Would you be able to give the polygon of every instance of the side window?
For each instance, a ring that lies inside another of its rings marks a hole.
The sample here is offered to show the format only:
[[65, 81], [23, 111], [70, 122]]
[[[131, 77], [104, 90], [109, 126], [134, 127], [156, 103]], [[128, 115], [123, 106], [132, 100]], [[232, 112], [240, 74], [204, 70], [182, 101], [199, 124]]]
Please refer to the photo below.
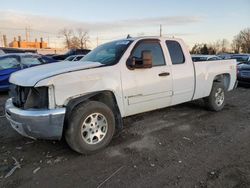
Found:
[[74, 60], [74, 61], [78, 61], [82, 59], [83, 56], [77, 56]]
[[140, 59], [141, 57], [142, 51], [151, 51], [153, 58], [153, 66], [158, 66], [165, 65], [165, 60], [164, 58], [162, 49], [159, 43], [157, 42], [148, 42], [144, 41], [146, 42], [141, 42], [134, 50], [132, 54], [132, 58], [133, 57]]
[[175, 41], [169, 41], [171, 40], [167, 41], [166, 42], [166, 43], [168, 50], [170, 54], [171, 60], [173, 65], [176, 64], [181, 64], [185, 63], [185, 57], [183, 53], [182, 49], [179, 43]]

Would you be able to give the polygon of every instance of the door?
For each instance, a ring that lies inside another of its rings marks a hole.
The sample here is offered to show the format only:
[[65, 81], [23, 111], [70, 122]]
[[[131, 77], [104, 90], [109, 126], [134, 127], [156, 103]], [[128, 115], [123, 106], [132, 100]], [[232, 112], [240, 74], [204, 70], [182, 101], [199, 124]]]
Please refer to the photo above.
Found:
[[156, 109], [162, 108], [170, 105], [171, 101], [172, 91], [172, 85], [171, 68], [168, 64], [167, 66], [160, 41], [156, 40], [142, 40], [137, 43], [131, 53], [130, 58], [141, 58], [142, 51], [148, 51], [152, 52], [153, 64], [152, 68], [147, 68], [137, 69], [131, 70], [126, 67], [122, 68], [122, 82], [125, 112], [125, 116], [131, 115]]
[[171, 68], [172, 68], [173, 90], [173, 94], [172, 101], [171, 105], [179, 104], [185, 102], [192, 100], [192, 99], [194, 92], [195, 77], [194, 68], [192, 60], [188, 51], [182, 49], [185, 49], [185, 46], [183, 46], [183, 43], [175, 40], [167, 40], [165, 46], [166, 44], [169, 53], [172, 64]]

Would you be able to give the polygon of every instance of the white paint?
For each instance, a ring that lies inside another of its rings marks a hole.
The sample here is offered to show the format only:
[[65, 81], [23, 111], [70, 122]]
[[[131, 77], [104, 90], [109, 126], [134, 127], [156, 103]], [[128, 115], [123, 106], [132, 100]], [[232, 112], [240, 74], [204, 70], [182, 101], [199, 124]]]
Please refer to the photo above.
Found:
[[[102, 64], [96, 62], [92, 63], [86, 62], [82, 63], [76, 62], [62, 62], [35, 67], [15, 73], [10, 77], [10, 82], [22, 86], [33, 86], [37, 87], [44, 86], [53, 86], [53, 90], [50, 90], [50, 99], [55, 101], [50, 102], [51, 106], [66, 106], [69, 100], [73, 98], [94, 92], [108, 90], [114, 93], [122, 117], [128, 116], [169, 106], [208, 96], [210, 93], [215, 76], [221, 74], [230, 74], [230, 81], [229, 90], [233, 89], [236, 79], [236, 65], [235, 60], [225, 60], [217, 61], [197, 62], [193, 64], [188, 49], [182, 40], [171, 38], [144, 37], [140, 38], [135, 38], [133, 42], [116, 65], [96, 68]], [[126, 62], [135, 44], [142, 39], [159, 39], [166, 61], [166, 65], [154, 67], [149, 69], [141, 69], [129, 70], [126, 66]], [[173, 40], [179, 42], [184, 52], [186, 60], [184, 64], [178, 65], [172, 65], [168, 50], [166, 49], [165, 40]], [[158, 74], [163, 72], [169, 72], [171, 75], [164, 77], [159, 77]]]
[[11, 83], [15, 83], [16, 85], [27, 86], [34, 86], [37, 82], [49, 77], [68, 72], [75, 71], [80, 71], [78, 70], [101, 66], [103, 64], [101, 64], [97, 62], [93, 63], [94, 62], [68, 62], [64, 61], [66, 62], [60, 62], [47, 64], [33, 67], [16, 72], [11, 75], [10, 80]]

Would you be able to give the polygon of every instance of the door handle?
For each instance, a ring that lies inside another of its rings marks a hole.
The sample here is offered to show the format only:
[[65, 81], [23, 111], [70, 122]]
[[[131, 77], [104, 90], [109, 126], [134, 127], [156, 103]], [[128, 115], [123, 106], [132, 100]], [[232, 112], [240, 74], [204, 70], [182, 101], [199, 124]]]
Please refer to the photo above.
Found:
[[158, 76], [169, 76], [171, 74], [168, 72], [165, 72], [158, 74]]

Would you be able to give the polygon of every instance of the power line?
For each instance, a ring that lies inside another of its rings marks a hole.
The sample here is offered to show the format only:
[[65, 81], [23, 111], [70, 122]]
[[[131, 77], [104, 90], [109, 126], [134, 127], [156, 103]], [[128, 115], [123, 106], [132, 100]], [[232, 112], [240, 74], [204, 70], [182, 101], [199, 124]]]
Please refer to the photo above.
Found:
[[31, 29], [29, 25], [29, 27], [26, 26], [25, 28], [16, 28], [4, 27], [0, 27], [0, 30], [16, 30], [17, 31], [18, 30], [25, 31], [26, 29], [33, 32], [37, 32], [44, 33], [48, 34], [57, 35], [58, 33], [51, 32], [39, 30], [33, 29]]

